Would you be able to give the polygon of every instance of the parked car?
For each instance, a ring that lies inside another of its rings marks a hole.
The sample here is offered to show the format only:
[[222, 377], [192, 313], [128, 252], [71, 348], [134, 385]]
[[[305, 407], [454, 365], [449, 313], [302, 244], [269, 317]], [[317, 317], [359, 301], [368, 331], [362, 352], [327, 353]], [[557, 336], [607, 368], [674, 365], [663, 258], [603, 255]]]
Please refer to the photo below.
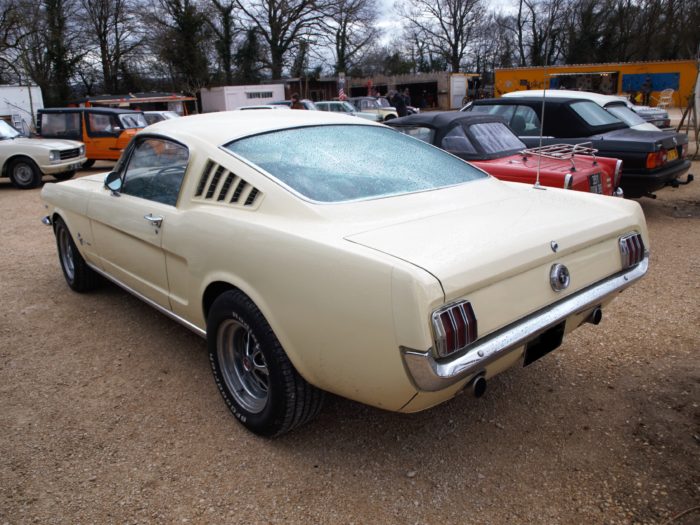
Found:
[[[652, 131], [659, 131], [659, 128], [646, 120], [629, 107], [631, 104], [617, 96], [605, 95], [592, 92], [569, 90], [547, 90], [545, 97], [554, 98], [568, 98], [592, 101], [604, 108], [632, 129]], [[524, 91], [516, 91], [502, 95], [506, 98], [543, 97], [544, 90], [526, 90]]]
[[85, 146], [80, 142], [65, 140], [28, 138], [22, 137], [18, 131], [3, 120], [0, 120], [0, 174], [4, 177], [9, 177], [14, 186], [20, 189], [30, 189], [36, 187], [41, 183], [43, 175], [51, 175], [58, 180], [70, 179], [86, 160], [85, 155]]
[[376, 123], [325, 112], [259, 112], [216, 112], [153, 125], [136, 136], [112, 172], [44, 186], [42, 196], [49, 212], [43, 222], [54, 226], [61, 269], [71, 290], [87, 292], [103, 275], [206, 339], [217, 388], [235, 417], [251, 431], [270, 436], [286, 432], [317, 415], [326, 391], [388, 410], [414, 413], [448, 400], [466, 388], [480, 396], [489, 378], [514, 364], [530, 364], [559, 346], [565, 334], [587, 322], [600, 323], [603, 307], [647, 272], [649, 239], [641, 207], [636, 202], [550, 188], [535, 190], [525, 185], [502, 182], [446, 152]]
[[253, 110], [261, 110], [265, 109], [280, 110], [289, 110], [290, 106], [279, 104], [259, 104], [261, 105], [240, 106], [235, 108], [236, 111]]
[[328, 111], [337, 113], [341, 113], [366, 119], [374, 122], [378, 122], [382, 120], [382, 118], [378, 113], [361, 112], [356, 109], [352, 104], [346, 101], [322, 101], [314, 103], [319, 111]]
[[[381, 96], [376, 98], [377, 101], [382, 108], [389, 109], [396, 111], [396, 108], [392, 106], [388, 99], [385, 97]], [[407, 115], [411, 115], [415, 114], [420, 113], [420, 109], [414, 106], [406, 105]]]
[[[603, 156], [621, 159], [623, 163], [621, 185], [626, 197], [654, 196], [653, 192], [668, 186], [678, 187], [693, 180], [692, 174], [683, 182], [678, 179], [689, 170], [690, 162], [687, 158], [688, 137], [684, 134], [672, 132], [630, 129], [625, 123], [593, 101], [576, 98], [561, 98], [547, 95], [544, 101], [544, 123], [542, 119], [543, 97], [506, 97], [476, 100], [464, 109], [477, 113], [495, 114], [505, 118], [511, 128], [528, 147], [558, 143], [576, 143], [589, 142]], [[540, 141], [540, 127], [543, 135]]]
[[[309, 110], [317, 110], [314, 102], [308, 99], [301, 99], [300, 102], [304, 107], [304, 109]], [[285, 100], [283, 101], [279, 101], [271, 102], [270, 105], [281, 105], [286, 106], [291, 108], [292, 102], [291, 100]]]
[[354, 97], [348, 98], [348, 101], [355, 107], [357, 111], [376, 114], [380, 116], [382, 121], [386, 121], [398, 117], [397, 111], [392, 107], [384, 107], [373, 97], [365, 96], [367, 97]]
[[175, 119], [182, 117], [177, 112], [173, 111], [157, 111], [144, 111], [143, 113], [146, 121], [148, 125], [165, 120]]
[[122, 152], [136, 132], [148, 125], [142, 112], [129, 110], [90, 107], [88, 108], [46, 108], [38, 110], [38, 123], [37, 130], [40, 136], [47, 138], [55, 138], [79, 140], [85, 144], [87, 160], [82, 166], [86, 168], [91, 167], [98, 160], [117, 161]]
[[467, 112], [435, 112], [409, 116], [392, 120], [386, 124], [401, 132], [441, 148], [465, 160], [502, 180], [532, 184], [538, 183], [548, 186], [609, 195], [621, 196], [623, 191], [619, 188], [622, 160], [595, 156], [596, 150], [580, 145], [560, 144], [528, 149], [508, 127], [500, 116]]

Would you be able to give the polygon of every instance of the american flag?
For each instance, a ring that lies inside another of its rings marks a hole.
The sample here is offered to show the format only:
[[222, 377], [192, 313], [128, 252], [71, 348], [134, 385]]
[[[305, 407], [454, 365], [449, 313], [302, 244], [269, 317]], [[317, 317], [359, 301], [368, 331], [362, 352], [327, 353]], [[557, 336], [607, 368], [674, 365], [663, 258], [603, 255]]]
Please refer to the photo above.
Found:
[[345, 100], [346, 98], [346, 96], [343, 87], [340, 87], [339, 90], [339, 94], [338, 98], [341, 100]]

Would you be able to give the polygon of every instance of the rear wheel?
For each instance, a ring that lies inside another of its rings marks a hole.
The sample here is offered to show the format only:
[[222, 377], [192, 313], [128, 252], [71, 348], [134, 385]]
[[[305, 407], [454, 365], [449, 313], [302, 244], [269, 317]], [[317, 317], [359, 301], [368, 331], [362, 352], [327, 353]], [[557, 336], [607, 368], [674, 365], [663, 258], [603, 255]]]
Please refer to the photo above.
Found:
[[78, 250], [67, 227], [61, 218], [55, 219], [55, 233], [60, 264], [67, 283], [71, 289], [77, 292], [86, 292], [95, 288], [100, 283], [100, 278], [98, 274], [89, 267]]
[[295, 369], [263, 315], [248, 297], [238, 290], [232, 290], [224, 293], [215, 300], [211, 308], [207, 324], [207, 336], [210, 361], [218, 388], [232, 413], [243, 425], [256, 434], [270, 437], [283, 434], [308, 421], [319, 413], [325, 393], [306, 382]]
[[13, 184], [20, 189], [31, 189], [40, 185], [42, 179], [42, 175], [39, 169], [31, 159], [23, 157], [12, 160], [8, 167], [8, 174]]

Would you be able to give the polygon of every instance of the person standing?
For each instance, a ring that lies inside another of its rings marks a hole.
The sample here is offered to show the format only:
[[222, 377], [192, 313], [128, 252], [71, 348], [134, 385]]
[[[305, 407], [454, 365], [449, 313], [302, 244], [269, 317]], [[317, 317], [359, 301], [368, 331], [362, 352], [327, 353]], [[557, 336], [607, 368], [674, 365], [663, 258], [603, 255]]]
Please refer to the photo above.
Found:
[[647, 106], [650, 104], [650, 97], [652, 90], [652, 85], [653, 85], [651, 77], [647, 75], [645, 80], [641, 87], [641, 91], [643, 95], [643, 104]]
[[291, 109], [297, 109], [304, 110], [306, 109], [304, 105], [300, 102], [300, 97], [298, 93], [294, 93], [291, 97]]
[[402, 117], [407, 115], [407, 110], [405, 100], [403, 95], [398, 91], [396, 91], [391, 98], [390, 101], [392, 105], [397, 111], [398, 117]]

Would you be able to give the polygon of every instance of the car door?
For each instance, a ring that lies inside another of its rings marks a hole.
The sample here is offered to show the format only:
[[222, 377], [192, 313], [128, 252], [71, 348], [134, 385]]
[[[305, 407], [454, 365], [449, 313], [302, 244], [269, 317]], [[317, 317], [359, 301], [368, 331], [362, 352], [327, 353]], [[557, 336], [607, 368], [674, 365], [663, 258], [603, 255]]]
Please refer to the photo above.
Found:
[[162, 237], [171, 222], [177, 222], [178, 210], [176, 206], [181, 184], [186, 170], [189, 156], [187, 148], [181, 144], [161, 138], [145, 136], [137, 138], [130, 146], [118, 168], [120, 176], [116, 192], [106, 189], [90, 201], [88, 210], [95, 246], [102, 269], [116, 280], [161, 306], [170, 310], [168, 278], [166, 268], [166, 256], [162, 248]]

